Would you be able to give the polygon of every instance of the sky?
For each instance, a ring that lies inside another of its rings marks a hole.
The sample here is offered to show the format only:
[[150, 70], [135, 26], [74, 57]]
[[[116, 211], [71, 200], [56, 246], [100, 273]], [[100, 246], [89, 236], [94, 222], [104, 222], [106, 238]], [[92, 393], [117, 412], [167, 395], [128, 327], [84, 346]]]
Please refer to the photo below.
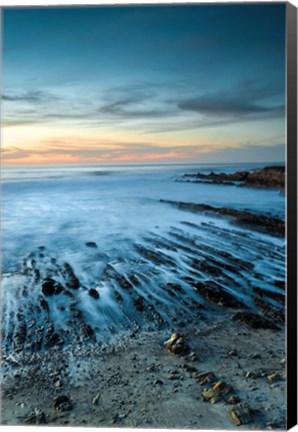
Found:
[[217, 4], [149, 6], [51, 7], [3, 8], [2, 25], [2, 159], [3, 165], [94, 163], [201, 163], [284, 161], [285, 152], [285, 3], [245, 4]]

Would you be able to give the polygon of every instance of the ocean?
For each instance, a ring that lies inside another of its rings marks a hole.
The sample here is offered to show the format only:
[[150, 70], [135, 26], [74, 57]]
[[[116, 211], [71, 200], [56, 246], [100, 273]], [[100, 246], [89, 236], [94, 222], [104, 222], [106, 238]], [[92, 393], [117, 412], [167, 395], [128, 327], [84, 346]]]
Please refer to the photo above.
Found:
[[[17, 314], [38, 329], [44, 320], [53, 324], [54, 328], [69, 333], [78, 331], [70, 324], [73, 310], [77, 311], [99, 339], [122, 329], [132, 329], [136, 324], [151, 326], [173, 323], [173, 319], [182, 312], [190, 314], [191, 302], [206, 303], [193, 289], [194, 280], [206, 281], [212, 279], [220, 283], [223, 288], [248, 306], [252, 306], [251, 286], [257, 283], [261, 288], [279, 292], [272, 282], [284, 280], [284, 239], [235, 226], [227, 218], [185, 211], [161, 201], [165, 200], [207, 204], [218, 207], [227, 207], [281, 218], [285, 218], [285, 196], [280, 191], [221, 185], [177, 182], [184, 173], [234, 172], [240, 170], [252, 170], [266, 164], [189, 165], [76, 166], [9, 168], [2, 172], [2, 300], [5, 337], [4, 344], [9, 347], [13, 327], [17, 327]], [[69, 265], [80, 285], [80, 289], [46, 297], [42, 291], [44, 281], [50, 278], [65, 287], [66, 279], [73, 277], [63, 270], [65, 265]], [[181, 287], [180, 299], [171, 292], [171, 284]], [[33, 335], [25, 342], [31, 346], [38, 337]], [[254, 263], [254, 270], [249, 272], [244, 263]], [[40, 303], [47, 309], [41, 311], [33, 309]], [[156, 311], [151, 313], [144, 305], [150, 306]], [[139, 314], [138, 307], [147, 311]]]

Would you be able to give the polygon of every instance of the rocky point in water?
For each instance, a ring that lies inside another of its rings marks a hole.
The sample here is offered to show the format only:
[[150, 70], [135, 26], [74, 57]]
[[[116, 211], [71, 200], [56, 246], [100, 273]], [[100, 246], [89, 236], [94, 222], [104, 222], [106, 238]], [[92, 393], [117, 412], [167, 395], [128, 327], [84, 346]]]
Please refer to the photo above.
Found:
[[284, 190], [285, 186], [285, 166], [269, 166], [261, 169], [251, 171], [240, 171], [233, 173], [216, 173], [212, 171], [208, 174], [204, 174], [199, 172], [195, 174], [185, 174], [176, 181], [199, 183], [205, 183], [227, 185], [232, 185], [262, 188], [275, 188]]

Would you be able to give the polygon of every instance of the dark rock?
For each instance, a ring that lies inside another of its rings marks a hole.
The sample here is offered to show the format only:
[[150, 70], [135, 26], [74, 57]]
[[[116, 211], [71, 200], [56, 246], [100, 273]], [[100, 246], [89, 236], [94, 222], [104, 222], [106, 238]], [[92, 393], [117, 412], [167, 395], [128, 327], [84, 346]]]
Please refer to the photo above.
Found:
[[232, 208], [222, 207], [214, 207], [207, 204], [199, 204], [180, 202], [160, 199], [161, 202], [173, 205], [180, 209], [193, 212], [217, 214], [219, 215], [231, 217], [233, 222], [240, 226], [262, 232], [281, 237], [284, 237], [285, 233], [285, 222], [281, 219], [274, 217], [254, 213], [244, 210], [237, 210]]
[[81, 328], [82, 334], [85, 337], [94, 339], [95, 335], [94, 331], [90, 325], [84, 323]]
[[36, 408], [24, 419], [24, 423], [27, 424], [46, 424], [47, 422], [45, 413], [38, 408]]
[[233, 308], [244, 307], [245, 305], [225, 290], [222, 286], [217, 283], [213, 281], [207, 281], [204, 283], [200, 282], [194, 283], [194, 287], [197, 292], [208, 300], [213, 302], [220, 306]]
[[97, 248], [97, 244], [95, 242], [89, 241], [91, 242], [86, 242], [85, 245], [90, 248]]
[[281, 289], [285, 290], [285, 281], [283, 280], [275, 280], [274, 283], [275, 286]]
[[251, 412], [249, 407], [246, 403], [242, 402], [239, 403], [235, 405], [233, 405], [230, 409], [230, 414], [232, 418], [232, 419], [237, 425], [241, 425], [249, 423], [251, 420]]
[[273, 329], [273, 330], [277, 329], [276, 325], [272, 322], [254, 313], [247, 311], [242, 311], [244, 312], [240, 312], [236, 313], [233, 317], [233, 320], [240, 321], [244, 323], [250, 327], [256, 329]]
[[73, 406], [68, 396], [64, 395], [60, 395], [54, 399], [54, 408], [58, 411], [62, 412], [63, 411], [69, 411], [73, 409]]
[[142, 297], [138, 297], [134, 300], [134, 304], [137, 310], [141, 312], [145, 311], [144, 310], [144, 299]]
[[280, 293], [275, 292], [270, 290], [266, 290], [258, 287], [253, 287], [254, 291], [262, 298], [263, 298], [263, 296], [271, 298], [283, 305], [285, 304], [285, 295]]
[[194, 367], [185, 363], [184, 364], [183, 363], [181, 367], [185, 370], [185, 371], [194, 374], [192, 373], [197, 373], [197, 369]]
[[40, 271], [37, 269], [34, 270], [34, 275], [35, 281], [38, 281], [40, 278]]
[[228, 399], [228, 403], [233, 405], [239, 403], [240, 401], [239, 397], [235, 395], [231, 395]]
[[253, 353], [251, 356], [252, 359], [260, 359], [263, 357], [258, 353]]
[[255, 378], [260, 378], [262, 376], [261, 373], [262, 372], [258, 372], [248, 371], [245, 375], [246, 378], [257, 379]]
[[99, 299], [99, 295], [98, 291], [92, 288], [90, 288], [88, 294], [89, 292], [89, 295], [95, 299]]
[[193, 372], [193, 376], [197, 383], [201, 385], [213, 383], [215, 380], [215, 376], [213, 372], [207, 371], [209, 372], [198, 373], [200, 374], [194, 373]]
[[254, 299], [255, 304], [256, 304], [262, 313], [263, 316], [270, 321], [277, 323], [284, 324], [285, 320], [285, 308], [283, 303], [282, 305], [283, 307], [278, 306], [274, 306], [267, 301], [263, 298], [259, 296], [255, 296]]
[[58, 282], [52, 279], [53, 278], [49, 278], [45, 280], [42, 285], [42, 293], [46, 296], [50, 296], [60, 294], [63, 290], [63, 289], [62, 285]]
[[65, 263], [64, 266], [64, 275], [66, 282], [66, 286], [69, 288], [73, 289], [77, 289], [80, 287], [80, 283], [73, 270], [71, 266], [67, 263]]
[[210, 264], [206, 261], [208, 260], [202, 260], [200, 261], [196, 259], [193, 259], [191, 264], [193, 268], [209, 275], [218, 277], [222, 275], [223, 273], [221, 269], [221, 268], [218, 267]]
[[270, 166], [255, 170], [253, 172], [243, 171], [232, 173], [217, 173], [211, 172], [208, 174], [196, 173], [198, 174], [186, 174], [177, 181], [184, 181], [198, 183], [230, 185], [238, 184], [240, 186], [264, 188], [271, 188], [284, 189], [285, 185], [285, 166]]
[[285, 166], [272, 166], [270, 167], [266, 167], [262, 169], [254, 171], [247, 176], [245, 183], [246, 186], [262, 187], [273, 188], [277, 188], [284, 189], [285, 185]]
[[54, 346], [58, 344], [63, 342], [60, 337], [58, 333], [54, 333], [50, 334], [46, 342], [46, 347], [49, 348]]
[[47, 301], [43, 299], [41, 299], [40, 302], [40, 304], [42, 308], [43, 309], [47, 311], [49, 311], [49, 307]]
[[153, 384], [156, 385], [163, 385], [163, 381], [159, 380], [161, 379], [156, 379]]

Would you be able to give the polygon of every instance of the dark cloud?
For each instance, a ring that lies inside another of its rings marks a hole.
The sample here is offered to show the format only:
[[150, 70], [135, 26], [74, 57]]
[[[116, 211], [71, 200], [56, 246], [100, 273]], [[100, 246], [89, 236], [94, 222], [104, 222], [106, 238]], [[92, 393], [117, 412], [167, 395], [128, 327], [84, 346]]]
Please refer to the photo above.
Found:
[[57, 96], [50, 93], [38, 90], [31, 90], [33, 91], [28, 91], [24, 93], [16, 94], [18, 93], [12, 94], [5, 94], [1, 96], [2, 101], [15, 102], [20, 102], [37, 103], [58, 100]]
[[109, 117], [117, 117], [123, 119], [138, 119], [151, 118], [169, 115], [171, 114], [171, 106], [166, 104], [163, 100], [157, 87], [147, 82], [140, 82], [110, 89], [107, 94], [105, 103], [99, 108], [99, 114]]
[[[93, 96], [91, 101], [82, 94], [59, 97], [54, 94], [37, 89], [21, 93], [3, 94], [2, 99], [11, 103], [7, 104], [3, 121], [6, 126], [11, 126], [19, 124], [61, 122], [78, 125], [82, 127], [104, 127], [114, 125], [116, 120], [118, 127], [144, 134], [170, 132], [223, 126], [241, 122], [261, 120], [284, 117], [285, 111], [282, 96], [282, 89], [272, 82], [262, 86], [257, 80], [246, 80], [236, 84], [232, 89], [226, 89], [216, 92], [197, 95], [193, 91], [193, 85], [188, 81], [150, 83], [145, 81], [140, 81], [106, 89], [100, 94]], [[30, 106], [23, 105], [36, 111], [20, 110], [20, 102], [27, 102]]]
[[234, 120], [246, 118], [256, 119], [259, 115], [261, 118], [282, 116], [285, 112], [285, 108], [283, 103], [273, 103], [271, 99], [282, 94], [281, 89], [271, 83], [265, 86], [261, 87], [254, 80], [247, 80], [228, 90], [220, 91], [216, 93], [206, 94], [180, 100], [177, 105], [180, 110], [195, 112], [210, 118], [217, 118], [220, 124], [220, 119], [224, 120], [227, 119]]
[[183, 110], [190, 111], [194, 111], [208, 116], [229, 117], [241, 117], [253, 114], [266, 113], [272, 112], [273, 113], [281, 113], [284, 106], [275, 106], [271, 107], [263, 106], [259, 104], [255, 104], [241, 100], [235, 100], [235, 99], [212, 96], [208, 97], [205, 96], [186, 100], [179, 103], [178, 107]]

